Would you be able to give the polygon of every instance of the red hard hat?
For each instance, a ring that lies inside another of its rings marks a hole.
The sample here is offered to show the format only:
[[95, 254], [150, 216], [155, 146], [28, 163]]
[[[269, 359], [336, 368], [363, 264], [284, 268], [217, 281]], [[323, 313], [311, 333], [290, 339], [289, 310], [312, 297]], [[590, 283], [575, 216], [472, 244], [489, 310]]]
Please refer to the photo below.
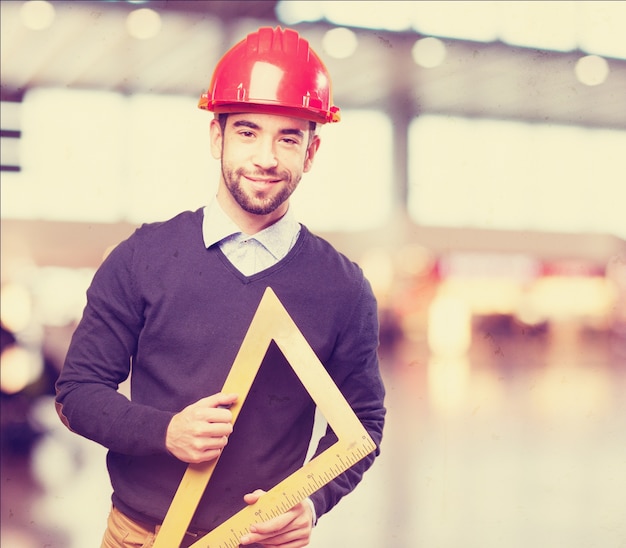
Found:
[[336, 122], [340, 120], [339, 108], [332, 105], [332, 93], [330, 76], [325, 66], [306, 40], [293, 30], [289, 29], [262, 27], [231, 48], [219, 61], [214, 71], [208, 91], [200, 99], [199, 108], [218, 113], [227, 112], [261, 112], [302, 118], [319, 123]]

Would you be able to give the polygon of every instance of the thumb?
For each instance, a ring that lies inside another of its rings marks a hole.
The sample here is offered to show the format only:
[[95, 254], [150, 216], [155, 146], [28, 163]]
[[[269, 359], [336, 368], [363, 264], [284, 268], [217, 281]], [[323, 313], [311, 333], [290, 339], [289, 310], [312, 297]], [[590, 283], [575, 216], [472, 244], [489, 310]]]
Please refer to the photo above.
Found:
[[265, 494], [265, 490], [258, 489], [253, 492], [245, 495], [244, 496], [244, 500], [247, 504], [251, 505], [257, 502], [262, 495]]

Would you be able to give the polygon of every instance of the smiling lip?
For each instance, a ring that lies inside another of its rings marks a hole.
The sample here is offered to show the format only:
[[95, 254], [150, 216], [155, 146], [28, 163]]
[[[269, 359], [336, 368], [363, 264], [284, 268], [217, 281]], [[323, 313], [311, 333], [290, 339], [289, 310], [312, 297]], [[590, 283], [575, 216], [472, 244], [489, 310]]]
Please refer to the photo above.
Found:
[[269, 183], [278, 182], [280, 179], [274, 177], [272, 178], [259, 177], [249, 176], [244, 176], [248, 179], [254, 182], [267, 183]]
[[266, 188], [281, 181], [279, 179], [273, 178], [271, 179], [254, 177], [250, 177], [244, 176], [254, 187], [259, 188]]

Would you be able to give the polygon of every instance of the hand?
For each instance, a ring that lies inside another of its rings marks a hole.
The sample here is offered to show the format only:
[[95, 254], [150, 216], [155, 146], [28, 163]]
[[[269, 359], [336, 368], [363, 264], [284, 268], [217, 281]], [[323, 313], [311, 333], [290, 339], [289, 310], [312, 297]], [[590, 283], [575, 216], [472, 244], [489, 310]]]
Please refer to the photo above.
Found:
[[233, 429], [232, 422], [232, 412], [228, 409], [237, 399], [237, 395], [219, 393], [200, 400], [190, 405], [174, 416], [168, 426], [166, 434], [166, 447], [170, 453], [182, 461], [189, 463], [197, 463], [209, 461], [218, 457], [225, 446]]
[[[303, 501], [292, 508], [282, 515], [264, 522], [255, 524], [250, 527], [250, 533], [239, 539], [242, 545], [257, 543], [266, 548], [274, 547], [289, 548], [301, 548], [309, 545], [311, 535], [313, 527], [312, 523], [313, 519], [311, 507], [307, 502]], [[254, 504], [265, 492], [261, 490], [257, 490], [252, 493], [245, 495], [243, 500], [250, 505]]]

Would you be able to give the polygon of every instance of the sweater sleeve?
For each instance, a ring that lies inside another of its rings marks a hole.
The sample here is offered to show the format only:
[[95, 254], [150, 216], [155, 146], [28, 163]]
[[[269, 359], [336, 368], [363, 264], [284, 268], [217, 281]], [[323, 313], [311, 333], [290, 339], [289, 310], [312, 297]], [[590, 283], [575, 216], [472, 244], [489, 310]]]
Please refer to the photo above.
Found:
[[118, 391], [119, 385], [128, 378], [143, 322], [143, 302], [133, 278], [134, 245], [137, 238], [136, 234], [115, 248], [97, 271], [87, 293], [87, 302], [82, 318], [73, 335], [64, 365], [56, 384], [56, 407], [62, 421], [69, 429], [114, 451], [130, 455], [146, 455], [166, 452], [165, 433], [172, 415], [154, 408], [132, 402]]
[[[339, 369], [348, 372], [335, 379], [342, 393], [376, 444], [376, 450], [344, 472], [324, 487], [310, 496], [318, 518], [333, 508], [341, 498], [348, 494], [355, 488], [380, 452], [385, 415], [384, 398], [385, 392], [379, 368], [377, 349], [378, 345], [378, 323], [376, 302], [369, 283], [364, 278], [361, 291], [353, 311], [337, 343], [333, 356], [333, 362], [339, 364]], [[337, 438], [330, 429], [320, 441], [314, 457], [323, 452], [335, 442]]]

